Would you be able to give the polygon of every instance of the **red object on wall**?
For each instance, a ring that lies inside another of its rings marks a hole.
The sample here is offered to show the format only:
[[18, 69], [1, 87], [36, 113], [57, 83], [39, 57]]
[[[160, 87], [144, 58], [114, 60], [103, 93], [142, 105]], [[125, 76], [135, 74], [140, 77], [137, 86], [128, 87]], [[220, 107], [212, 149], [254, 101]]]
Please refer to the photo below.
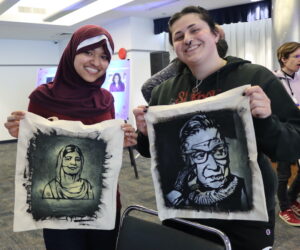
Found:
[[126, 59], [127, 51], [125, 48], [120, 48], [118, 52], [119, 58], [123, 60], [124, 59]]

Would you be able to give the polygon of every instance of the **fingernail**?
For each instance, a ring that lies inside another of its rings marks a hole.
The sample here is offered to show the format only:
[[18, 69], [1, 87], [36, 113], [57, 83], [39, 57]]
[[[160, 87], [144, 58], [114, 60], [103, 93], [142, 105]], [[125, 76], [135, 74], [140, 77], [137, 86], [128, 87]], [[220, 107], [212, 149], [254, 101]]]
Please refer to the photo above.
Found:
[[145, 114], [147, 111], [149, 106], [145, 106], [144, 110], [143, 111]]

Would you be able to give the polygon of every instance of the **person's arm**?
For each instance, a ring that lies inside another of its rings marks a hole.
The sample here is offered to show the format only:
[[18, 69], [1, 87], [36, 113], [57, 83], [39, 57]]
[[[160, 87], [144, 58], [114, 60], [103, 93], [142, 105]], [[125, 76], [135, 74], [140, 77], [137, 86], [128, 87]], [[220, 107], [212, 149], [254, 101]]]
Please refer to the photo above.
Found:
[[[262, 72], [257, 72], [257, 82], [262, 82], [261, 87], [270, 101], [270, 106], [271, 114], [266, 116], [254, 116], [254, 124], [258, 148], [274, 161], [293, 161], [300, 158], [300, 112], [296, 105], [293, 102], [278, 79], [270, 72], [266, 70], [262, 70]], [[257, 110], [262, 108], [258, 102], [257, 104]]]
[[[136, 148], [141, 155], [145, 157], [151, 157], [149, 147], [149, 141], [148, 136], [147, 127], [144, 116], [147, 111], [148, 106], [142, 105], [134, 109], [133, 112], [135, 117], [137, 129], [138, 136], [137, 139], [137, 144]], [[154, 106], [158, 104], [158, 94], [159, 90], [158, 89], [162, 86], [156, 86], [154, 90], [149, 104], [150, 106]]]
[[150, 101], [153, 88], [159, 85], [163, 82], [169, 79], [169, 78], [174, 77], [177, 73], [177, 60], [173, 60], [169, 65], [160, 71], [155, 74], [145, 82], [142, 86], [141, 91], [146, 101], [149, 103]]
[[[23, 119], [25, 115], [25, 111], [15, 111], [11, 113], [11, 115], [7, 117], [7, 121], [4, 125], [7, 129], [11, 136], [18, 138], [20, 120]], [[58, 119], [55, 114], [55, 113], [49, 111], [39, 105], [34, 103], [35, 102], [30, 101], [28, 107], [28, 111], [43, 117], [50, 120], [58, 120]]]
[[113, 104], [110, 110], [111, 116], [113, 119], [115, 119], [115, 109]]

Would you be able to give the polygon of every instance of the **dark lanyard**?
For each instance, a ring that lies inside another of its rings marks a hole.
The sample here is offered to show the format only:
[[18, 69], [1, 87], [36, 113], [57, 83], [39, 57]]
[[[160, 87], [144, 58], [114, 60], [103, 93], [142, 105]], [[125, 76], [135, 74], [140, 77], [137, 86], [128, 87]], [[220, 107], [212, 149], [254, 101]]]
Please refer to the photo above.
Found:
[[291, 87], [290, 82], [288, 78], [288, 77], [292, 77], [286, 73], [282, 70], [283, 74], [284, 74], [284, 78], [280, 78], [282, 79], [286, 79], [284, 80], [286, 81], [291, 93], [292, 98], [295, 103], [299, 108], [300, 106], [298, 102], [297, 98], [295, 98], [294, 93]]
[[290, 90], [292, 96], [294, 96], [294, 93], [291, 87], [290, 82], [288, 78], [288, 76], [283, 70], [282, 72], [284, 73], [285, 79], [287, 83]]

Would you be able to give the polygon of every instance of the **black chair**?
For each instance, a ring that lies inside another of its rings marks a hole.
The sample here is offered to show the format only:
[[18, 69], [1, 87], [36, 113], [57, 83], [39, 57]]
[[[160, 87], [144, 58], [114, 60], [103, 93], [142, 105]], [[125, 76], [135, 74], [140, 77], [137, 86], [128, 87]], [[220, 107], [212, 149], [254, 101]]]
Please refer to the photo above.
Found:
[[217, 229], [182, 219], [177, 218], [169, 219], [176, 222], [203, 232], [206, 234], [211, 234], [220, 242], [208, 240], [208, 239], [193, 235], [180, 230], [147, 220], [128, 214], [134, 211], [142, 212], [143, 218], [147, 214], [156, 216], [158, 215], [157, 211], [140, 206], [134, 205], [127, 208], [122, 215], [121, 220], [116, 250], [201, 250], [199, 249], [208, 250], [217, 250], [222, 249], [231, 250], [231, 245], [229, 239], [224, 233]]

